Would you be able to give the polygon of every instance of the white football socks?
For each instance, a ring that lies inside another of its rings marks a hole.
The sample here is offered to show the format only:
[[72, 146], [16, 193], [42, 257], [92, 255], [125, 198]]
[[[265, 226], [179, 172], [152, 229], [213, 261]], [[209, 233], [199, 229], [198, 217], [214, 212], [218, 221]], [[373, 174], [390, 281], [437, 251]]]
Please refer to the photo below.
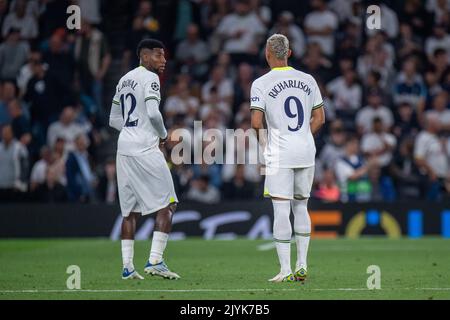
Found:
[[121, 243], [123, 265], [123, 267], [128, 269], [130, 271], [134, 270], [133, 260], [134, 254], [134, 240], [122, 240]]
[[294, 217], [294, 228], [297, 250], [297, 256], [296, 269], [297, 271], [300, 267], [307, 268], [307, 255], [310, 238], [311, 228], [311, 222], [310, 217], [307, 210], [307, 204], [308, 200], [307, 199], [303, 200], [291, 200]]
[[154, 231], [153, 236], [151, 247], [151, 249], [149, 258], [149, 262], [154, 265], [160, 263], [163, 259], [163, 254], [166, 247], [169, 235], [169, 234], [157, 231]]
[[290, 262], [290, 250], [292, 233], [292, 229], [291, 224], [289, 218], [291, 209], [290, 206], [290, 202], [286, 200], [272, 200], [274, 210], [274, 214], [273, 235], [280, 264], [281, 268], [281, 272], [284, 276], [292, 273]]

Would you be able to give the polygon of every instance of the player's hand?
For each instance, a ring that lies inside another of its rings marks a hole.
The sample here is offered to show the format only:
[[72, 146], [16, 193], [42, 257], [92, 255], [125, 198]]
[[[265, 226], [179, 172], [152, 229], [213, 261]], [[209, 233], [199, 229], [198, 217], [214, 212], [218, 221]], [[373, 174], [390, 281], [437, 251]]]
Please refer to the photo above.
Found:
[[163, 139], [164, 138], [160, 138], [159, 141], [159, 146], [162, 147], [164, 146], [167, 140], [168, 136], [167, 137]]

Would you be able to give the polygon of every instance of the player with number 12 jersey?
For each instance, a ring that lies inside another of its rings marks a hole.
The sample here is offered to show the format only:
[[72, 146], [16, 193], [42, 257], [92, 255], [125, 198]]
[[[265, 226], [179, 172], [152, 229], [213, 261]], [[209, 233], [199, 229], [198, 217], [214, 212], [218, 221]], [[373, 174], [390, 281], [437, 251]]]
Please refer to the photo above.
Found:
[[164, 46], [160, 41], [152, 39], [145, 39], [139, 43], [137, 51], [140, 61], [140, 66], [132, 70], [122, 77], [118, 83], [111, 107], [110, 126], [120, 131], [118, 142], [116, 162], [118, 189], [121, 210], [123, 218], [121, 239], [123, 266], [122, 279], [144, 279], [135, 269], [133, 261], [134, 253], [134, 239], [138, 217], [156, 212], [155, 223], [151, 248], [148, 259], [144, 267], [145, 273], [171, 279], [178, 279], [179, 275], [169, 270], [163, 259], [163, 255], [168, 239], [172, 224], [172, 217], [178, 201], [174, 188], [172, 177], [163, 154], [159, 147], [164, 144], [167, 137], [167, 132], [159, 109], [160, 99], [160, 84], [158, 74], [164, 71], [166, 61], [164, 55]]

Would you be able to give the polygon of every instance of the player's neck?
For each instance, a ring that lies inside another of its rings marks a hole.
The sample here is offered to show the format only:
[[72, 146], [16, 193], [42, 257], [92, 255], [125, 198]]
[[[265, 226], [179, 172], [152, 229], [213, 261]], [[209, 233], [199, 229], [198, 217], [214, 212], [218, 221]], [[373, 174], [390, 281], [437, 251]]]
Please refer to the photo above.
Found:
[[289, 67], [287, 61], [285, 61], [275, 60], [277, 61], [273, 61], [270, 65], [271, 70], [276, 69], [284, 68], [288, 68]]
[[156, 74], [158, 74], [158, 72], [150, 66], [148, 67], [144, 66], [146, 65], [140, 64], [139, 67], [145, 68], [147, 70]]

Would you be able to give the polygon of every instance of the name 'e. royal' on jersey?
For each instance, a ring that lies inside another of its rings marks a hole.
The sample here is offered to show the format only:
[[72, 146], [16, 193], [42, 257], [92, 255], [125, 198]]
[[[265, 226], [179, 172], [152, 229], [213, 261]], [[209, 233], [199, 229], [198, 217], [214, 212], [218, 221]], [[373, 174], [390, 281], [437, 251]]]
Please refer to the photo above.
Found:
[[160, 138], [152, 124], [148, 114], [146, 102], [151, 99], [157, 100], [159, 106], [161, 98], [160, 95], [160, 84], [158, 75], [148, 70], [144, 66], [140, 66], [126, 73], [119, 81], [113, 101], [112, 107], [121, 108], [123, 123], [118, 141], [117, 152], [122, 155], [135, 156], [141, 155], [149, 151], [158, 150], [159, 140]]
[[266, 165], [270, 167], [287, 168], [304, 168], [314, 166], [316, 150], [314, 139], [310, 129], [310, 122], [312, 110], [323, 107], [323, 100], [317, 83], [311, 75], [289, 67], [275, 68], [254, 81], [251, 88], [250, 109], [264, 111], [268, 132], [267, 146], [264, 152]]

